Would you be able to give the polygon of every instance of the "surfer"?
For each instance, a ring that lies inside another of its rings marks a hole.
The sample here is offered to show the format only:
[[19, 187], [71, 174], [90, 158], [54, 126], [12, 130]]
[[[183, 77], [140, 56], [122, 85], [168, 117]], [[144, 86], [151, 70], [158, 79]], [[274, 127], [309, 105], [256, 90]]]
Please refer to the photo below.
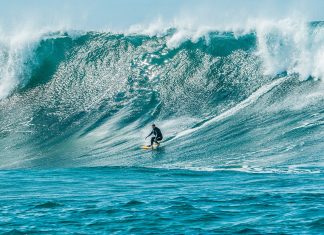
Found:
[[145, 139], [152, 135], [154, 135], [151, 139], [151, 145], [147, 146], [153, 148], [153, 143], [156, 143], [159, 147], [160, 143], [157, 141], [161, 141], [163, 138], [163, 136], [161, 131], [158, 127], [157, 128], [155, 124], [152, 124], [152, 131]]

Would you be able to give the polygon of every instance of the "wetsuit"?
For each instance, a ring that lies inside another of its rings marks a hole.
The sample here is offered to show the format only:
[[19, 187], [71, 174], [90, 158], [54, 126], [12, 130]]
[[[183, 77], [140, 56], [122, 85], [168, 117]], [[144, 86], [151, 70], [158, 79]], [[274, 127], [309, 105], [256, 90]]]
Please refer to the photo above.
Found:
[[152, 135], [153, 133], [154, 137], [151, 138], [151, 146], [152, 146], [154, 142], [158, 144], [158, 141], [160, 141], [164, 138], [163, 137], [162, 133], [160, 129], [156, 127], [154, 127], [154, 128], [150, 134], [149, 133], [148, 137]]

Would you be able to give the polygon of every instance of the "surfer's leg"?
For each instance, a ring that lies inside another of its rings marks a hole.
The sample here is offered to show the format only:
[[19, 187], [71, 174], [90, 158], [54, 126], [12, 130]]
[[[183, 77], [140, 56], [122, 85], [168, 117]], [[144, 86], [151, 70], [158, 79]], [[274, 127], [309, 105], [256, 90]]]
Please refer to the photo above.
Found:
[[155, 141], [155, 137], [152, 137], [151, 140], [151, 146], [153, 146], [153, 144]]
[[161, 141], [163, 139], [161, 137], [157, 137], [155, 141], [155, 142], [159, 147], [160, 143], [157, 141]]

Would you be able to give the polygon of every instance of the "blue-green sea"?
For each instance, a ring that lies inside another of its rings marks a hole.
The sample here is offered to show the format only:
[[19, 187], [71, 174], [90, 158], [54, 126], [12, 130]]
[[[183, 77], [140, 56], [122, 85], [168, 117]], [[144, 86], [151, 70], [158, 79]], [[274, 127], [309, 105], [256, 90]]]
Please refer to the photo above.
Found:
[[[38, 34], [0, 37], [0, 234], [324, 234], [324, 71], [323, 67], [324, 27], [322, 22], [313, 22], [301, 25], [285, 21], [280, 24], [264, 25], [244, 31], [204, 30], [195, 32], [175, 27], [153, 34], [145, 32], [47, 31]], [[149, 142], [144, 138], [150, 133], [153, 122], [163, 131], [164, 138], [158, 150], [144, 150], [140, 147]]]
[[45, 170], [19, 170], [1, 171], [0, 205], [1, 209], [0, 231], [5, 234], [321, 234], [323, 230], [324, 198], [323, 183], [324, 177], [323, 173], [313, 174], [287, 174], [261, 173], [257, 174], [231, 171], [203, 172], [196, 172], [184, 170], [102, 167], [104, 168], [88, 168]]

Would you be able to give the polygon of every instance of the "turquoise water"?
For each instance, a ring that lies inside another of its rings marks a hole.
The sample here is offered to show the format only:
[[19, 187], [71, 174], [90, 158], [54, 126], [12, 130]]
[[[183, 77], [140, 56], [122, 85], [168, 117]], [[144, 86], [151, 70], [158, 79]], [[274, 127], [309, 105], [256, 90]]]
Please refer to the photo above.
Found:
[[[18, 234], [152, 234], [319, 234], [323, 233], [324, 99], [323, 68], [324, 28], [322, 22], [309, 23], [302, 26], [284, 22], [280, 25], [265, 25], [241, 32], [221, 31], [216, 30], [193, 32], [178, 28], [171, 28], [156, 34], [97, 32], [47, 32], [36, 36], [32, 35], [0, 37], [0, 229], [1, 233]], [[165, 138], [157, 151], [143, 151], [140, 146], [148, 143], [144, 139], [149, 132], [153, 121], [161, 129]]]
[[0, 205], [1, 209], [0, 231], [4, 233], [17, 234], [156, 234], [310, 234], [320, 234], [324, 228], [323, 219], [324, 205], [323, 174], [255, 174], [229, 171], [209, 172], [196, 172], [181, 170], [175, 170], [132, 168], [82, 168], [78, 169], [34, 170], [1, 171]]

